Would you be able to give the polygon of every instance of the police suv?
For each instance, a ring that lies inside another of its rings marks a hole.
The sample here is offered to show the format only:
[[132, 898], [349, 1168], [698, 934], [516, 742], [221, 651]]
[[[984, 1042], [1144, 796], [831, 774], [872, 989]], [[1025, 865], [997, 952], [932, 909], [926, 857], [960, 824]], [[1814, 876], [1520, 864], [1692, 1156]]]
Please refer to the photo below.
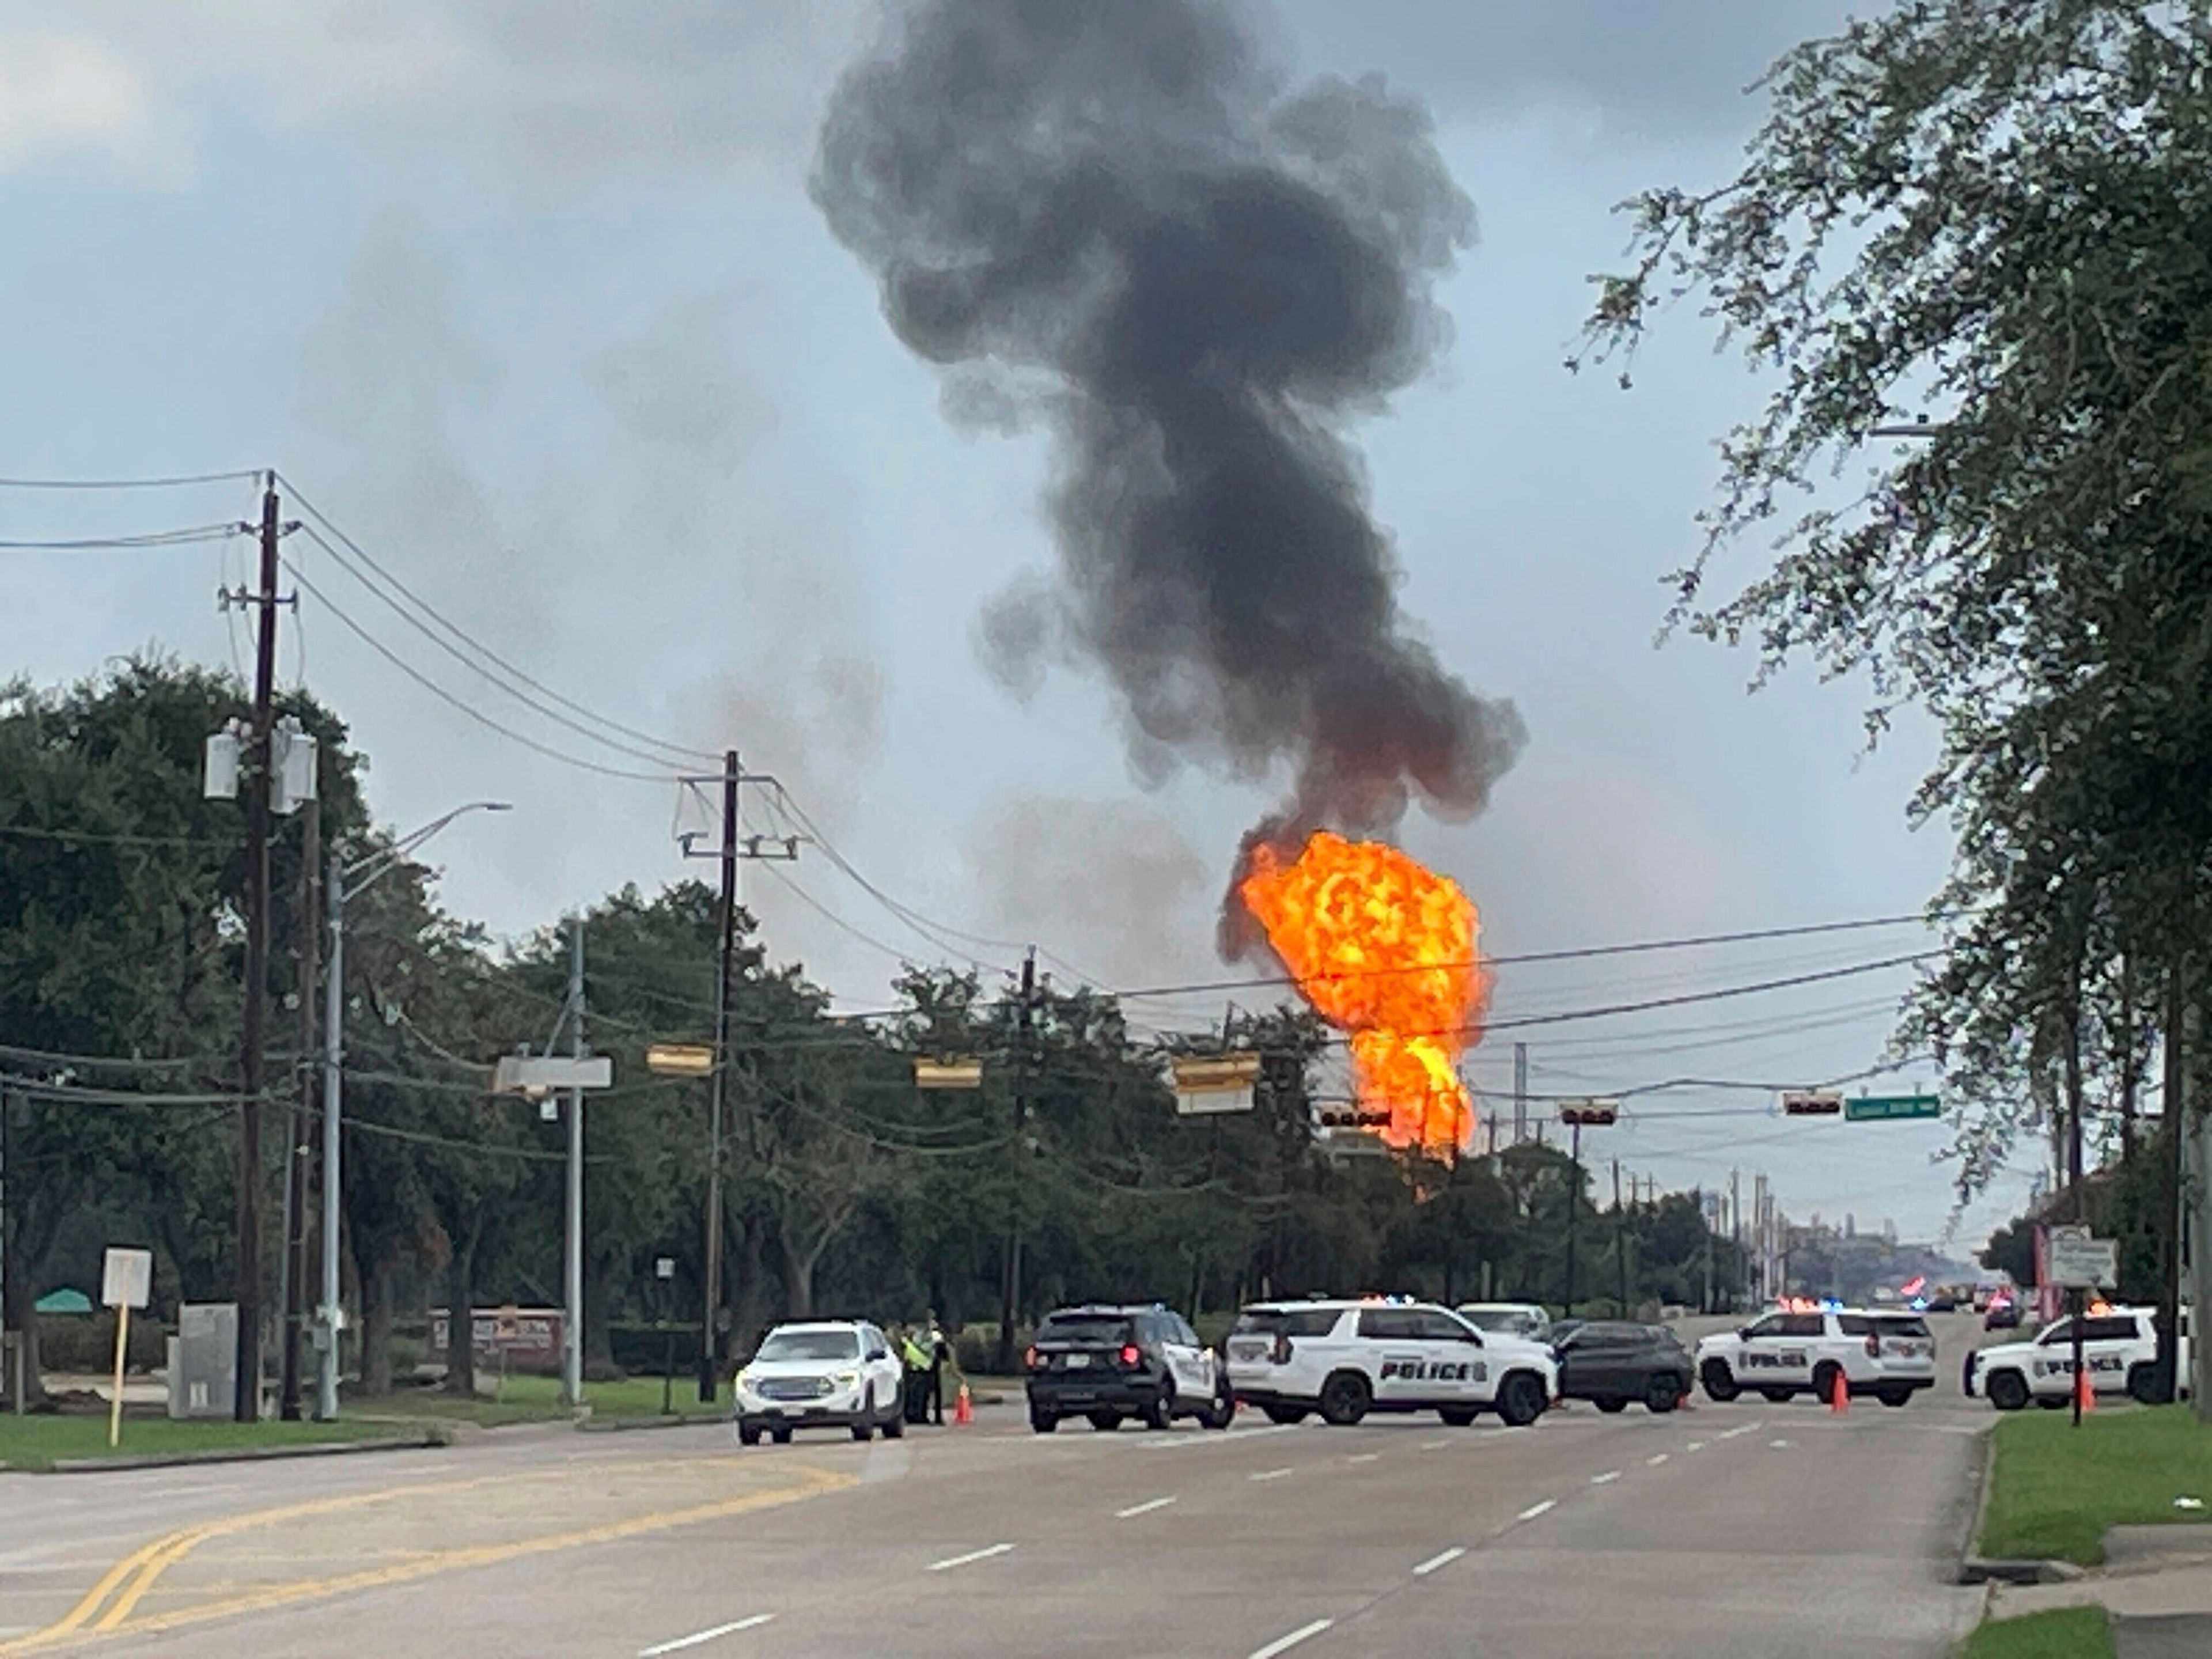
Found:
[[1329, 1425], [1355, 1425], [1370, 1412], [1436, 1411], [1449, 1425], [1468, 1425], [1483, 1411], [1494, 1411], [1512, 1427], [1532, 1425], [1558, 1396], [1558, 1369], [1553, 1354], [1542, 1344], [1479, 1329], [1441, 1306], [1397, 1299], [1273, 1301], [1245, 1308], [1227, 1340], [1228, 1377], [1238, 1402], [1256, 1405], [1276, 1424], [1297, 1423], [1315, 1411]]
[[1709, 1397], [1722, 1403], [1751, 1389], [1778, 1403], [1804, 1392], [1831, 1400], [1838, 1377], [1850, 1395], [1871, 1395], [1887, 1407], [1900, 1407], [1936, 1381], [1936, 1341], [1923, 1318], [1914, 1313], [1844, 1310], [1772, 1312], [1737, 1331], [1713, 1334], [1700, 1340], [1695, 1351], [1698, 1379]]
[[[2073, 1393], [2073, 1321], [2066, 1317], [2045, 1328], [2033, 1340], [1986, 1346], [1972, 1355], [1963, 1381], [1969, 1397], [1985, 1397], [2000, 1411], [2019, 1410], [2033, 1401], [2053, 1408], [2067, 1405]], [[2153, 1310], [2110, 1306], [2087, 1315], [2082, 1323], [2083, 1359], [2094, 1394], [2124, 1394], [2148, 1404], [2158, 1400], [2157, 1342]], [[2185, 1317], [2179, 1343], [2178, 1369], [2185, 1394], [2189, 1370], [2189, 1333]]]

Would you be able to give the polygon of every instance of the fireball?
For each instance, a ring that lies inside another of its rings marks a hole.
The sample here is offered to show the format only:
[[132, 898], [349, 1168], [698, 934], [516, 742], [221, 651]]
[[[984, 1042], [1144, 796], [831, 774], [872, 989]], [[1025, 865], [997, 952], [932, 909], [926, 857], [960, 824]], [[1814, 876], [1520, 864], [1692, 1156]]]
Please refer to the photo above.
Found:
[[1399, 848], [1317, 831], [1292, 861], [1269, 843], [1255, 847], [1237, 890], [1312, 1007], [1347, 1036], [1362, 1107], [1390, 1114], [1381, 1135], [1390, 1146], [1439, 1151], [1471, 1146], [1475, 1124], [1472, 1101], [1455, 1070], [1455, 1060], [1480, 1034], [1477, 1018], [1491, 982], [1477, 957], [1477, 908], [1453, 880], [1431, 872]]

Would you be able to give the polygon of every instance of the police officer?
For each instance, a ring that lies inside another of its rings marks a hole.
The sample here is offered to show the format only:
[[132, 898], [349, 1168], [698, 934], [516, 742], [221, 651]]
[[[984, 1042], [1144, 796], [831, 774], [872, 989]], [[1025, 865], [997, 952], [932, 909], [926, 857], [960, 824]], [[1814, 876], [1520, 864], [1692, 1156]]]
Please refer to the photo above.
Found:
[[929, 1413], [937, 1427], [945, 1425], [943, 1376], [945, 1364], [955, 1359], [951, 1344], [939, 1325], [933, 1309], [926, 1311], [922, 1324], [914, 1339], [922, 1348], [927, 1358], [927, 1401]]
[[903, 1400], [906, 1423], [921, 1426], [927, 1422], [927, 1403], [930, 1376], [930, 1352], [916, 1331], [907, 1330], [901, 1338], [901, 1356], [903, 1367]]

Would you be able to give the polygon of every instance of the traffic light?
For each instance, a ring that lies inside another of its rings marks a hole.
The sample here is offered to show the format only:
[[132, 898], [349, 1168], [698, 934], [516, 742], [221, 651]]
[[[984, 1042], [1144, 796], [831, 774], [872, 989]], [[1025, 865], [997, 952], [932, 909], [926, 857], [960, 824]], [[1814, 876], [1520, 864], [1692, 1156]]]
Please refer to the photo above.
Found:
[[1607, 1099], [1591, 1099], [1571, 1103], [1562, 1106], [1559, 1112], [1559, 1121], [1569, 1127], [1605, 1127], [1615, 1124], [1618, 1115], [1618, 1101]]
[[1839, 1093], [1827, 1091], [1794, 1091], [1783, 1092], [1781, 1098], [1784, 1115], [1793, 1116], [1838, 1116], [1843, 1112], [1843, 1099]]

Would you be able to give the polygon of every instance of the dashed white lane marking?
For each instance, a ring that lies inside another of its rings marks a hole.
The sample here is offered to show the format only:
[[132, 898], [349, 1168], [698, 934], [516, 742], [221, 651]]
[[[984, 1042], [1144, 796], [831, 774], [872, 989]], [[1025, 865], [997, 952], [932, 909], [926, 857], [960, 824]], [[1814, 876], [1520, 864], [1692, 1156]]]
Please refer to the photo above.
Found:
[[1721, 1440], [1729, 1440], [1748, 1433], [1754, 1432], [1763, 1426], [1763, 1422], [1753, 1421], [1724, 1431], [1717, 1437]]
[[1131, 1518], [1161, 1509], [1174, 1504], [1177, 1501], [1177, 1497], [1170, 1495], [1159, 1498], [1128, 1507], [1116, 1511], [1116, 1518], [1123, 1519]]
[[1319, 1619], [1254, 1650], [1248, 1659], [1272, 1659], [1315, 1636], [1319, 1635], [1333, 1626], [1334, 1620], [1328, 1619]]
[[1529, 1522], [1538, 1518], [1553, 1510], [1556, 1505], [1556, 1499], [1546, 1499], [1520, 1512], [1516, 1518], [1519, 1522]]
[[1705, 1449], [1705, 1442], [1694, 1441], [1687, 1443], [1685, 1449], [1687, 1453], [1696, 1453]]
[[703, 1644], [723, 1637], [765, 1625], [772, 1620], [774, 1614], [760, 1613], [638, 1650], [639, 1659], [650, 1659]]
[[1771, 1449], [1788, 1449], [1793, 1443], [1786, 1438], [1777, 1438], [1769, 1443]]
[[926, 1570], [933, 1572], [953, 1569], [1009, 1553], [1016, 1547], [1012, 1542], [1003, 1542], [930, 1564]]
[[1269, 1481], [1291, 1475], [1294, 1471], [1290, 1468], [1285, 1467], [1265, 1471], [1253, 1473], [1248, 1477], [1249, 1480], [1255, 1482]]
[[1648, 1467], [1657, 1467], [1669, 1461], [1669, 1453], [1661, 1452], [1646, 1458], [1646, 1462]]
[[1447, 1437], [1429, 1440], [1419, 1443], [1419, 1449], [1428, 1451], [1446, 1449], [1455, 1443]]
[[1620, 1480], [1622, 1471], [1616, 1469], [1591, 1477], [1590, 1484], [1594, 1486], [1602, 1486]]
[[1362, 1464], [1379, 1461], [1382, 1455], [1378, 1451], [1349, 1455], [1346, 1460], [1347, 1463]]
[[1462, 1547], [1453, 1547], [1414, 1566], [1412, 1571], [1414, 1577], [1425, 1577], [1463, 1556], [1467, 1553]]

